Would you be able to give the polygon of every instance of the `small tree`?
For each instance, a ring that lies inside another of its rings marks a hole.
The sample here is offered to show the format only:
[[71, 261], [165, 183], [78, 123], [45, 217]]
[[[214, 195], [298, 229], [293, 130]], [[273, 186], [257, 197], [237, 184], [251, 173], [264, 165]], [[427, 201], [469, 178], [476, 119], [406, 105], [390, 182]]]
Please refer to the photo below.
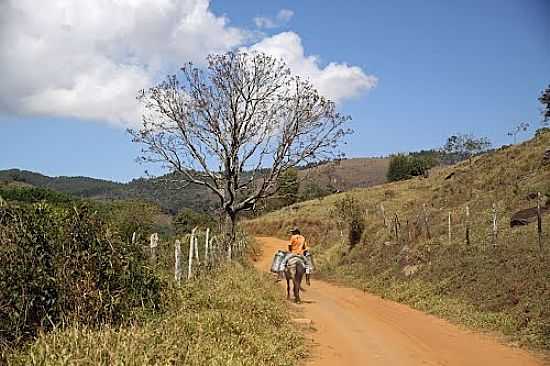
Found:
[[475, 155], [483, 152], [487, 150], [491, 147], [490, 141], [485, 137], [480, 137], [478, 138], [472, 135], [464, 134], [457, 134], [449, 137], [442, 150], [450, 156], [451, 156], [454, 163], [464, 160], [469, 159]]
[[160, 164], [173, 171], [181, 182], [205, 186], [218, 198], [225, 217], [228, 236], [227, 247], [229, 258], [235, 237], [235, 226], [239, 212], [253, 208], [256, 202], [276, 194], [279, 175], [291, 168], [338, 156], [338, 143], [351, 131], [343, 128], [350, 117], [337, 113], [335, 104], [321, 96], [310, 82], [292, 74], [284, 62], [262, 53], [229, 52], [221, 55], [209, 55], [207, 69], [201, 69], [190, 63], [181, 68], [182, 77], [170, 76], [163, 82], [141, 93], [139, 98], [146, 108], [142, 118], [142, 127], [138, 130], [130, 130], [134, 142], [144, 145], [142, 160]]
[[545, 126], [549, 126], [550, 124], [550, 84], [541, 94], [538, 99], [541, 104], [542, 104], [543, 108], [541, 113], [542, 115], [542, 125]]
[[409, 179], [415, 176], [425, 175], [431, 167], [435, 166], [436, 163], [434, 159], [426, 156], [420, 156], [399, 154], [392, 156], [386, 176], [388, 181], [395, 181]]
[[352, 248], [359, 243], [365, 228], [365, 222], [363, 214], [364, 212], [364, 208], [360, 201], [353, 196], [348, 194], [347, 194], [335, 203], [334, 213], [340, 224], [347, 229], [349, 246]]
[[516, 126], [513, 129], [507, 133], [508, 136], [513, 137], [514, 141], [514, 144], [516, 144], [517, 140], [517, 136], [520, 132], [524, 132], [527, 131], [530, 125], [528, 122], [521, 122]]

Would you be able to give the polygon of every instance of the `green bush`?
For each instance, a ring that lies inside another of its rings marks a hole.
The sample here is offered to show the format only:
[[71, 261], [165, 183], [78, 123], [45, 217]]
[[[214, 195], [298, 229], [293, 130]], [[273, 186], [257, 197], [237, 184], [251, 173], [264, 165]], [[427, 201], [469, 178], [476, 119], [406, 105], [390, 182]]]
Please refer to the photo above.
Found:
[[156, 309], [159, 302], [160, 284], [156, 276], [146, 267], [141, 245], [125, 241], [94, 211], [84, 204], [69, 208], [54, 207], [48, 204], [41, 203], [20, 207], [8, 206], [0, 207], [0, 309], [0, 344], [10, 344], [34, 336], [39, 329], [48, 330], [60, 325], [75, 322], [93, 326], [105, 323], [120, 323], [131, 316], [136, 308], [151, 310]]
[[216, 222], [212, 216], [206, 213], [197, 212], [190, 209], [184, 209], [178, 213], [174, 220], [174, 224], [175, 228], [177, 234], [184, 234], [191, 233], [192, 229], [196, 227], [203, 229], [208, 227], [212, 228], [215, 226]]
[[336, 202], [334, 212], [335, 216], [339, 219], [340, 223], [346, 227], [348, 232], [348, 240], [350, 247], [353, 247], [360, 242], [365, 226], [363, 212], [363, 208], [358, 199], [351, 195], [346, 195]]
[[435, 165], [435, 160], [429, 157], [423, 156], [407, 155], [400, 154], [392, 156], [386, 177], [388, 181], [396, 181], [409, 179], [415, 176], [425, 175], [429, 169]]
[[58, 204], [64, 204], [72, 202], [75, 199], [69, 195], [42, 188], [26, 187], [2, 187], [0, 190], [0, 196], [6, 200], [30, 203], [34, 203], [42, 201], [46, 201]]

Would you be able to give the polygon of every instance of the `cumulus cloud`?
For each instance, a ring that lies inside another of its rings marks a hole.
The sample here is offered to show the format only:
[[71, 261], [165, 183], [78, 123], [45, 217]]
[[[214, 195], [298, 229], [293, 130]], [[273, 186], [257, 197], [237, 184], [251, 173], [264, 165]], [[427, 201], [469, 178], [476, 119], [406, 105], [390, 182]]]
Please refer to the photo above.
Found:
[[209, 52], [222, 52], [242, 44], [247, 40], [248, 35], [246, 31], [230, 26], [227, 18], [211, 13], [208, 0], [120, 0], [116, 1], [100, 0], [81, 0], [77, 1], [57, 0], [40, 1], [26, 0], [10, 0], [2, 5], [2, 20], [0, 31], [0, 104], [1, 111], [42, 115], [64, 116], [104, 120], [117, 124], [129, 125], [139, 120], [135, 98], [137, 90], [151, 85], [155, 76], [165, 68], [173, 69], [183, 61], [203, 62]]
[[290, 21], [294, 14], [293, 10], [285, 9], [281, 9], [277, 14], [275, 18], [265, 17], [254, 17], [254, 22], [258, 28], [268, 28], [266, 29], [277, 28], [283, 26]]
[[377, 78], [372, 75], [367, 75], [360, 67], [348, 65], [344, 63], [336, 63], [332, 62], [324, 67], [321, 66], [319, 60], [316, 56], [306, 56], [301, 39], [295, 32], [284, 32], [264, 39], [247, 49], [262, 52], [284, 59], [292, 71], [292, 72], [309, 78], [312, 83], [319, 91], [323, 95], [337, 102], [355, 96], [376, 86], [377, 82]]
[[[69, 117], [107, 122], [115, 126], [131, 127], [138, 123], [140, 112], [135, 98], [138, 90], [150, 86], [160, 77], [175, 70], [182, 63], [189, 60], [202, 64], [209, 53], [222, 52], [251, 44], [256, 34], [241, 28], [231, 26], [228, 17], [213, 14], [208, 0], [53, 0], [44, 1], [24, 0], [5, 0], [0, 3], [0, 114], [12, 114]], [[365, 74], [359, 67], [334, 62], [322, 67], [315, 56], [306, 56], [299, 35], [287, 32], [265, 38], [250, 47], [284, 58], [295, 73], [309, 77], [322, 93], [336, 100], [352, 97], [374, 86], [377, 78]], [[292, 16], [292, 11], [282, 10], [276, 17], [276, 21], [288, 21]]]

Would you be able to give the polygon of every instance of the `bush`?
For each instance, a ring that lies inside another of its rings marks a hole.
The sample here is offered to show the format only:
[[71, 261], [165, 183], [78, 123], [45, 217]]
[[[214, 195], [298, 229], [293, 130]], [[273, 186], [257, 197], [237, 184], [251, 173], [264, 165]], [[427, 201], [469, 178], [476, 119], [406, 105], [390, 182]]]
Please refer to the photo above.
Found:
[[435, 165], [435, 161], [429, 157], [399, 154], [392, 156], [386, 177], [388, 181], [396, 181], [408, 179], [417, 176], [425, 175], [429, 169]]
[[203, 228], [212, 228], [215, 226], [216, 222], [212, 216], [206, 213], [202, 213], [194, 211], [190, 209], [184, 209], [178, 213], [174, 220], [174, 224], [177, 234], [186, 234], [191, 233], [192, 229], [196, 227]]
[[363, 208], [359, 201], [353, 195], [346, 195], [335, 203], [335, 214], [343, 225], [347, 227], [348, 235], [348, 239], [350, 247], [353, 247], [360, 242], [365, 226], [363, 212]]
[[13, 343], [35, 335], [39, 329], [48, 330], [60, 325], [75, 322], [93, 326], [105, 323], [119, 323], [129, 318], [136, 307], [148, 310], [156, 309], [159, 302], [160, 282], [147, 268], [141, 246], [123, 240], [97, 213], [90, 210], [88, 206], [81, 204], [71, 209], [61, 208], [42, 203], [20, 207], [0, 207], [0, 280], [0, 344]]
[[42, 188], [26, 187], [6, 187], [4, 188], [0, 188], [0, 196], [9, 201], [14, 201], [30, 203], [36, 203], [42, 201], [46, 201], [58, 204], [65, 204], [70, 203], [75, 199], [67, 194], [57, 192]]

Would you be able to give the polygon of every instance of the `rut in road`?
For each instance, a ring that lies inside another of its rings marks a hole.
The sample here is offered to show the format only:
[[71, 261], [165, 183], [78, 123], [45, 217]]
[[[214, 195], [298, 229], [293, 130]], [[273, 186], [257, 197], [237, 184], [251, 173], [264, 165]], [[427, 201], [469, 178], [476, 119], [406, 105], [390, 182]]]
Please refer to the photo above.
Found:
[[[322, 365], [390, 365], [395, 366], [404, 365], [493, 366], [521, 366], [543, 365], [544, 364], [526, 351], [502, 345], [489, 336], [467, 331], [440, 319], [410, 308], [404, 305], [383, 299], [356, 289], [341, 287], [317, 280], [302, 293], [302, 308], [306, 317], [312, 320], [315, 330], [312, 335], [315, 344], [314, 355], [308, 364], [317, 366]], [[287, 248], [287, 242], [279, 239], [267, 237], [257, 237], [258, 242], [263, 245], [263, 255], [256, 263], [257, 269], [268, 271], [275, 251]]]

